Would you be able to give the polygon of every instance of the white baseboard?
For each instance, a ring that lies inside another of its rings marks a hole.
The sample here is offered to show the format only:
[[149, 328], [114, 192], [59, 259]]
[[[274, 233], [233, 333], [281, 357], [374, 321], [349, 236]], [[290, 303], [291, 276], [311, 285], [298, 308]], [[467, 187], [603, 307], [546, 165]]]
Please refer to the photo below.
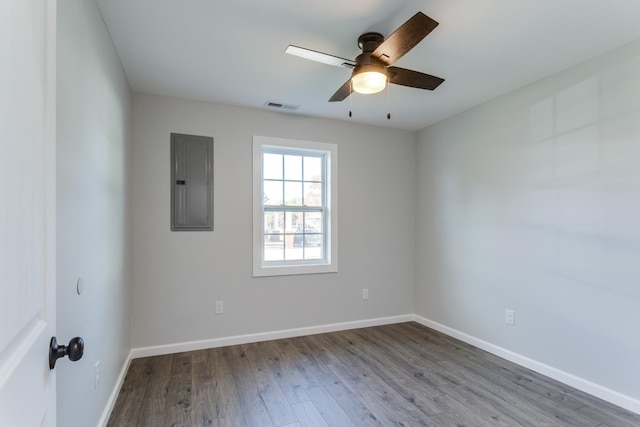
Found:
[[414, 315], [412, 320], [481, 349], [539, 373], [589, 394], [636, 413], [640, 414], [640, 401], [631, 397], [584, 379], [537, 361], [490, 343], [418, 315]]
[[379, 318], [348, 322], [330, 324], [268, 332], [202, 340], [165, 345], [144, 347], [132, 349], [131, 354], [131, 358], [138, 358], [211, 348], [265, 341], [302, 336], [360, 328], [405, 322], [414, 320], [414, 314], [408, 314], [397, 316]]
[[121, 369], [113, 389], [106, 404], [102, 414], [98, 422], [97, 427], [106, 427], [108, 421], [121, 389], [127, 372], [131, 362], [132, 358], [132, 352], [130, 351]]
[[241, 344], [251, 343], [353, 329], [414, 321], [510, 361], [609, 402], [636, 413], [640, 414], [640, 401], [628, 396], [508, 350], [418, 315], [412, 314], [396, 316], [291, 329], [187, 342], [157, 346], [135, 348], [131, 350], [122, 368], [97, 427], [105, 427], [115, 404], [127, 371], [132, 359], [144, 357], [154, 356]]

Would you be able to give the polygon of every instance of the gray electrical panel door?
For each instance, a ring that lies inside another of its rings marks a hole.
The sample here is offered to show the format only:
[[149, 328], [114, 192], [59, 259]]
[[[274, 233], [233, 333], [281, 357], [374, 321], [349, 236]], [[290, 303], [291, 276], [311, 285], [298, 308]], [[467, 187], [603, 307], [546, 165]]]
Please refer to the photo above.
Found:
[[213, 230], [213, 138], [209, 137], [179, 134], [171, 133], [171, 231], [182, 231]]

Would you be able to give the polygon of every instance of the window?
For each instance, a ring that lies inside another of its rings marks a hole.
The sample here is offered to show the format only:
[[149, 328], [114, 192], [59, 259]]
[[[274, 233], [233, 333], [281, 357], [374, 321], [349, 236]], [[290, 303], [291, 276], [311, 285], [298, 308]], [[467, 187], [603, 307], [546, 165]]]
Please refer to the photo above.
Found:
[[333, 144], [255, 136], [253, 140], [253, 249], [254, 255], [253, 276], [265, 276], [337, 272], [337, 146]]

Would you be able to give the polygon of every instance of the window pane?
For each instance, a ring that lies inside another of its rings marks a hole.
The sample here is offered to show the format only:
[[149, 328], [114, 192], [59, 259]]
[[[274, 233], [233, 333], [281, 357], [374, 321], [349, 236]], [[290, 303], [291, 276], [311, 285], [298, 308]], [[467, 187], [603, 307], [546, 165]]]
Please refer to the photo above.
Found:
[[307, 212], [304, 214], [305, 230], [306, 233], [323, 233], [323, 228], [322, 213], [320, 212]]
[[264, 205], [278, 206], [283, 204], [283, 194], [282, 181], [264, 181], [263, 184], [264, 193], [263, 196]]
[[311, 234], [306, 236], [306, 242], [304, 250], [305, 259], [324, 259], [324, 254], [323, 248], [324, 246], [322, 240], [322, 235], [315, 234]]
[[304, 206], [322, 206], [322, 189], [320, 183], [312, 183], [304, 182]]
[[304, 157], [304, 181], [322, 181], [322, 161], [320, 157]]
[[302, 206], [302, 182], [284, 182], [284, 195], [285, 205], [290, 206]]
[[277, 179], [281, 180], [283, 177], [283, 155], [277, 154], [263, 153], [263, 179]]
[[300, 230], [302, 226], [303, 216], [303, 212], [296, 211], [292, 212], [288, 211], [289, 212], [285, 212], [285, 233], [296, 233], [299, 228]]
[[[285, 260], [303, 260], [303, 248], [301, 244], [299, 244], [293, 243], [291, 247], [287, 246], [286, 250], [285, 251]], [[292, 240], [295, 236], [291, 235]]]
[[264, 248], [264, 261], [280, 261], [284, 259], [284, 242], [274, 242], [270, 241], [270, 237], [265, 235]]
[[303, 244], [301, 239], [302, 237], [301, 231], [304, 214], [303, 212], [286, 212], [287, 218], [290, 218], [291, 228], [288, 230], [290, 234], [285, 235], [286, 242], [285, 257], [286, 260], [303, 260]]
[[284, 166], [285, 164], [284, 173], [285, 173], [284, 180], [295, 180], [302, 181], [302, 156], [286, 155], [284, 157]]
[[264, 212], [264, 234], [280, 234], [284, 233], [284, 212]]

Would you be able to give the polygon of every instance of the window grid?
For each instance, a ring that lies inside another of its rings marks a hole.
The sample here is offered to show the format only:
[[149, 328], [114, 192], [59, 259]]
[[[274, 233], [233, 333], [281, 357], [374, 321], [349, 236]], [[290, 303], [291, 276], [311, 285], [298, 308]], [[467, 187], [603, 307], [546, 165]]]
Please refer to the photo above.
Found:
[[[263, 263], [272, 265], [298, 263], [302, 264], [327, 260], [327, 242], [326, 235], [327, 227], [326, 202], [327, 192], [325, 187], [326, 179], [326, 154], [312, 154], [308, 151], [293, 150], [269, 147], [263, 147], [262, 154], [262, 161], [263, 215], [263, 234], [262, 253]], [[272, 178], [264, 178], [265, 164], [265, 155], [280, 155], [280, 179]], [[264, 190], [265, 183], [280, 184], [281, 199], [277, 200], [278, 204], [269, 204]], [[318, 159], [320, 162], [319, 179], [307, 178], [306, 173], [307, 159]], [[305, 183], [319, 186], [320, 194], [318, 206], [309, 206], [310, 192], [305, 192]], [[280, 214], [284, 220], [284, 224], [280, 224], [277, 231], [268, 229], [268, 225], [265, 219], [267, 213]], [[287, 169], [287, 163], [298, 156], [300, 165], [299, 172], [294, 170], [293, 175], [298, 175], [300, 179], [287, 179], [291, 173]], [[293, 201], [288, 198], [287, 183], [300, 184], [299, 205], [294, 196]], [[268, 244], [274, 242], [281, 248], [282, 256], [268, 255]], [[317, 213], [320, 219], [314, 224], [307, 220], [309, 214]], [[312, 243], [317, 244], [318, 249], [312, 247]]]

